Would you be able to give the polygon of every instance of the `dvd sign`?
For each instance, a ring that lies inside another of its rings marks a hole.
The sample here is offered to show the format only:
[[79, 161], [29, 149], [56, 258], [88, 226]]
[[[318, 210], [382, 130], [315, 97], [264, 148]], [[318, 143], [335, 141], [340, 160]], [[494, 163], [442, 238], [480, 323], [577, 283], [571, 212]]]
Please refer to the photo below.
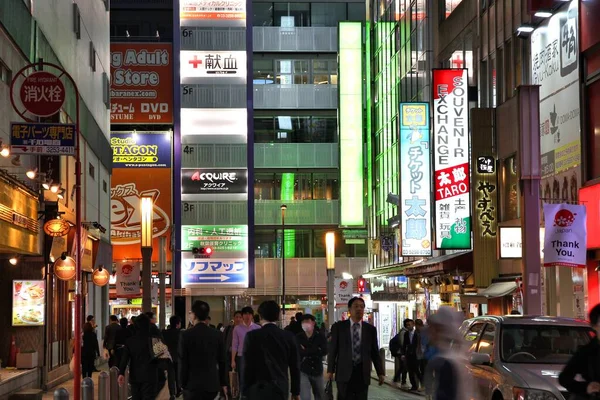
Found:
[[203, 194], [226, 193], [244, 194], [247, 193], [247, 169], [182, 169], [182, 194]]

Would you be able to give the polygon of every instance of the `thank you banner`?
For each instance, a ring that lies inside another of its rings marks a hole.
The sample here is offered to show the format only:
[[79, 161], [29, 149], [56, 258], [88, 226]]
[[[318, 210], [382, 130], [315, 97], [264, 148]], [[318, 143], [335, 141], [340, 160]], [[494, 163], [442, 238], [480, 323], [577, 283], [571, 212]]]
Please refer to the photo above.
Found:
[[586, 209], [584, 205], [561, 204], [544, 204], [545, 228], [544, 251], [544, 266], [586, 267], [586, 241], [587, 237], [586, 226]]

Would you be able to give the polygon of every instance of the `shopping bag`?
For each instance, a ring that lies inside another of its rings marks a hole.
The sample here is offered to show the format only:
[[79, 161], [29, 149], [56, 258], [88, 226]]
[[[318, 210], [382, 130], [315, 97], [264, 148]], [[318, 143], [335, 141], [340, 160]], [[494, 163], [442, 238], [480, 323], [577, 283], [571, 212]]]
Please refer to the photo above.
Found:
[[233, 370], [229, 372], [229, 380], [231, 392], [230, 394], [231, 398], [235, 398], [239, 396], [240, 387], [239, 386], [239, 380], [237, 372]]
[[328, 380], [328, 381], [325, 388], [325, 400], [332, 400], [334, 399], [333, 390], [333, 382], [332, 380]]

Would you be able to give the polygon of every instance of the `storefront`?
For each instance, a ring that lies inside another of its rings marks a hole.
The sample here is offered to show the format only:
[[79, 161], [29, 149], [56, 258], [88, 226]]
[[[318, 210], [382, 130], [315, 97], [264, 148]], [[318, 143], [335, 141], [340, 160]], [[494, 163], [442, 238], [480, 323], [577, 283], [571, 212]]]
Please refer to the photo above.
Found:
[[488, 287], [476, 293], [468, 293], [460, 295], [460, 301], [463, 310], [466, 310], [466, 316], [471, 317], [486, 315], [505, 315], [510, 313], [513, 309], [522, 310], [522, 303], [520, 295], [517, 291], [518, 287], [516, 279], [510, 279], [506, 281], [496, 280]]

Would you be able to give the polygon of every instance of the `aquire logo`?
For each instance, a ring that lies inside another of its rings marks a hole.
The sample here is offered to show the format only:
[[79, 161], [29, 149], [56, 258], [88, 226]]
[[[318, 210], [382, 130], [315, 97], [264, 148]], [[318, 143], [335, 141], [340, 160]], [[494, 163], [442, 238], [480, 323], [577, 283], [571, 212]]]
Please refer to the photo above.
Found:
[[212, 183], [225, 181], [231, 183], [233, 183], [238, 180], [236, 172], [222, 172], [218, 173], [206, 172], [202, 172], [196, 171], [191, 178], [192, 181], [208, 181]]

